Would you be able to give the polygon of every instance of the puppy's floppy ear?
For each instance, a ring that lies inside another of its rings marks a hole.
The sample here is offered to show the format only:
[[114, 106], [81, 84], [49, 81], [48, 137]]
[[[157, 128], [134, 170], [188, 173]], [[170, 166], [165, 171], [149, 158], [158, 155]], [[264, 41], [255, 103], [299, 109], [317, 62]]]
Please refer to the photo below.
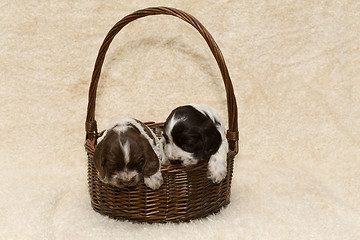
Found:
[[215, 154], [220, 146], [221, 142], [221, 136], [217, 129], [212, 127], [211, 128], [207, 128], [202, 134], [203, 146], [202, 152], [203, 156], [202, 155], [203, 159], [208, 160], [211, 156], [211, 155]]
[[144, 158], [145, 162], [142, 170], [142, 174], [144, 177], [148, 177], [153, 175], [159, 171], [160, 166], [159, 159], [150, 145], [146, 140], [146, 145], [144, 154]]
[[103, 143], [101, 142], [97, 144], [95, 148], [93, 160], [94, 160], [95, 166], [97, 170], [99, 173], [99, 177], [102, 179], [104, 179], [105, 175], [105, 168], [106, 160], [103, 154]]

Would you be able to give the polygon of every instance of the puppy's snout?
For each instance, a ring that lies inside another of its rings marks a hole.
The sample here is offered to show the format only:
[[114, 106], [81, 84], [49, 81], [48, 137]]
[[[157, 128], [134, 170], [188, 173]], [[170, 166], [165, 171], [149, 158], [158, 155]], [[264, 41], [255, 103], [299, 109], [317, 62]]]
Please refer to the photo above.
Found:
[[164, 147], [164, 154], [165, 154], [167, 158], [172, 159], [174, 158], [174, 155], [172, 149], [169, 144], [166, 144]]
[[168, 144], [164, 146], [164, 153], [167, 159], [170, 163], [175, 164], [179, 161], [179, 157], [175, 152], [172, 146], [170, 145], [172, 144]]
[[116, 185], [120, 187], [124, 186], [129, 187], [131, 187], [137, 185], [137, 184], [139, 180], [137, 176], [135, 176], [129, 179], [122, 179], [118, 178], [116, 182]]
[[123, 186], [129, 187], [134, 186], [139, 182], [140, 178], [139, 174], [135, 171], [129, 171], [131, 172], [124, 171], [126, 172], [121, 172], [117, 174], [113, 177], [112, 183], [117, 186], [120, 187], [125, 187]]
[[138, 183], [138, 179], [135, 175], [134, 177], [130, 178], [132, 179], [118, 180], [118, 184], [126, 186], [134, 186]]

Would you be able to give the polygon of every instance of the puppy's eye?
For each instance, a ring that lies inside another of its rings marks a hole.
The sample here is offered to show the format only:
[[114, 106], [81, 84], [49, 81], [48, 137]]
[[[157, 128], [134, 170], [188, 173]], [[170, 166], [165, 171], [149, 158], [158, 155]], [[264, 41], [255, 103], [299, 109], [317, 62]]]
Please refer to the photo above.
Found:
[[137, 171], [141, 170], [143, 166], [145, 163], [145, 159], [144, 155], [142, 155], [138, 157], [135, 157], [132, 159], [130, 161], [126, 166], [129, 170], [137, 170]]
[[138, 160], [139, 163], [144, 162], [145, 158], [143, 154]]
[[181, 146], [181, 150], [182, 149], [187, 152], [192, 152], [193, 148], [192, 146], [188, 144], [185, 144]]
[[141, 157], [137, 159], [137, 163], [135, 167], [138, 171], [138, 172], [142, 172], [140, 171], [142, 170], [144, 165], [145, 165], [145, 158], [143, 154]]

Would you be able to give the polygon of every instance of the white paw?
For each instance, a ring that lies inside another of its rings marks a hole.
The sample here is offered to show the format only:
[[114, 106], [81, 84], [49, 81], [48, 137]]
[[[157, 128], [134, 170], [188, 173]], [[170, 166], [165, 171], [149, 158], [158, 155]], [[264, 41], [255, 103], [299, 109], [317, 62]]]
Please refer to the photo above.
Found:
[[212, 156], [209, 161], [208, 164], [208, 172], [207, 174], [209, 179], [210, 179], [215, 183], [219, 183], [226, 177], [227, 173], [227, 164], [226, 159], [217, 159]]
[[162, 175], [160, 171], [159, 171], [153, 175], [149, 177], [144, 177], [144, 182], [146, 186], [154, 190], [159, 189], [163, 182], [163, 179]]

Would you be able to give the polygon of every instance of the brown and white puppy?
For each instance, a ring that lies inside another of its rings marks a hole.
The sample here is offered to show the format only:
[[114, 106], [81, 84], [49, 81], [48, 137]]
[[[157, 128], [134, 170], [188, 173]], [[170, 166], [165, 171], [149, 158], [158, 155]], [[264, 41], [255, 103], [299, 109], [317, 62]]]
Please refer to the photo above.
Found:
[[143, 176], [144, 182], [149, 188], [154, 190], [159, 188], [163, 182], [162, 175], [160, 171], [161, 166], [161, 162], [164, 158], [163, 148], [162, 144], [152, 131], [144, 123], [132, 118], [124, 118], [118, 120], [111, 125], [98, 140], [95, 150], [94, 157], [95, 165], [98, 172], [99, 179], [105, 183], [119, 187], [127, 187], [136, 186]]

